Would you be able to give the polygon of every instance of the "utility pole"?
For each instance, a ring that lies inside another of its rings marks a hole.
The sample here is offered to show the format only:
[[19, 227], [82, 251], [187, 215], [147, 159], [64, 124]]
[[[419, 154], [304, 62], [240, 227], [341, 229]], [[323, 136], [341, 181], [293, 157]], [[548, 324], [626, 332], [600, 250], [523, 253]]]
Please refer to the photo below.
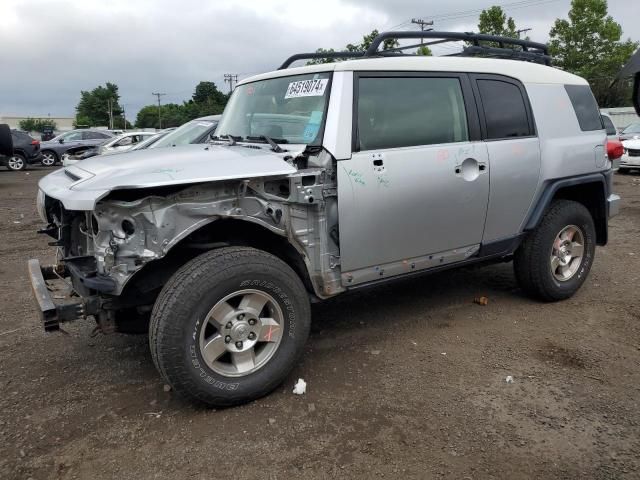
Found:
[[229, 83], [229, 93], [231, 94], [233, 91], [233, 85], [234, 81], [237, 85], [238, 79], [238, 75], [236, 74], [224, 74], [224, 81], [225, 83]]
[[108, 98], [108, 111], [107, 111], [109, 119], [109, 129], [113, 129], [113, 100], [112, 98]]
[[525, 33], [533, 29], [531, 28], [526, 28], [522, 29], [516, 30], [517, 37], [520, 38], [520, 34], [523, 33]]
[[167, 94], [165, 93], [153, 93], [151, 94], [157, 96], [158, 108], [159, 125], [159, 129], [163, 128], [162, 127], [161, 122], [161, 96], [163, 96]]
[[126, 112], [125, 108], [126, 106], [124, 103], [122, 106], [123, 125], [123, 129], [126, 133], [127, 128], [126, 117]]
[[[421, 31], [425, 31], [425, 27], [426, 26], [432, 26], [434, 22], [432, 21], [426, 21], [422, 19], [418, 19], [414, 18], [411, 21], [411, 23], [420, 25]], [[419, 43], [423, 43], [423, 39], [421, 36], [421, 42]], [[429, 28], [427, 29], [426, 30], [429, 31], [433, 29]]]

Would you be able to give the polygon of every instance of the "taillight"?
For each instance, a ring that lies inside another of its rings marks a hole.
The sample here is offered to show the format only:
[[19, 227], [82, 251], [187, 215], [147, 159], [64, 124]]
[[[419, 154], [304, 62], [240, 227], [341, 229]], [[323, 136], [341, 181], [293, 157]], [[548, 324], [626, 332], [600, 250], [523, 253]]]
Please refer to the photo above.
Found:
[[34, 139], [33, 141], [32, 139], [31, 145], [39, 145], [40, 143], [40, 141]]
[[621, 142], [617, 140], [607, 140], [607, 155], [610, 160], [614, 160], [623, 156], [624, 148]]

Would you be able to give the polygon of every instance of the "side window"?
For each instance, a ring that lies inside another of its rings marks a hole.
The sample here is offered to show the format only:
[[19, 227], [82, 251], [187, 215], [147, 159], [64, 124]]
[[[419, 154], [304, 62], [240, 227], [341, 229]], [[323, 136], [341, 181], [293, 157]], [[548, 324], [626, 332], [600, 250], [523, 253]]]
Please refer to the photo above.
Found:
[[133, 137], [131, 136], [127, 136], [118, 141], [115, 145], [116, 146], [127, 146], [132, 145], [133, 141]]
[[70, 132], [63, 137], [66, 142], [73, 141], [77, 141], [82, 139], [83, 137], [83, 132]]
[[572, 104], [582, 131], [588, 131], [601, 130], [604, 128], [597, 103], [588, 85], [565, 85], [565, 89], [569, 97]]
[[525, 101], [519, 87], [513, 83], [497, 80], [477, 79], [477, 85], [481, 97], [486, 125], [486, 133], [487, 139], [501, 139], [528, 136], [534, 135], [533, 128], [529, 123]]
[[99, 139], [103, 137], [99, 134], [99, 133], [91, 131], [87, 131], [83, 132], [83, 139], [87, 140], [92, 139]]
[[607, 116], [602, 115], [602, 119], [607, 135], [616, 135], [617, 131], [611, 119]]
[[459, 78], [427, 77], [360, 77], [358, 83], [357, 116], [358, 142], [361, 150], [381, 149], [468, 141], [469, 136], [466, 113]]

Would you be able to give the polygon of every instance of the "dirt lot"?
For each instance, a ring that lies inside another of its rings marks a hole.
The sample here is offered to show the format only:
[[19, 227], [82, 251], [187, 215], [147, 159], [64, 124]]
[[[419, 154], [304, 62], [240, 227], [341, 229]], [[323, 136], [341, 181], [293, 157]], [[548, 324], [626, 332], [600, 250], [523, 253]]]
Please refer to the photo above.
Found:
[[[616, 190], [624, 196], [623, 212], [611, 222], [609, 247], [599, 248], [590, 278], [574, 299], [556, 304], [539, 304], [520, 295], [509, 264], [445, 273], [345, 296], [313, 307], [314, 325], [304, 360], [276, 392], [247, 406], [220, 411], [197, 409], [165, 389], [151, 362], [145, 336], [114, 335], [91, 338], [92, 321], [66, 324], [67, 334], [46, 335], [39, 324], [26, 273], [26, 260], [34, 256], [51, 263], [53, 257], [44, 237], [34, 233], [40, 224], [35, 211], [36, 182], [47, 172], [41, 169], [23, 173], [0, 172], [0, 396], [0, 479], [169, 478], [457, 478], [579, 478], [602, 479], [640, 478], [640, 177], [617, 175]], [[290, 392], [298, 376], [308, 381], [308, 394], [297, 397]], [[486, 307], [471, 301], [480, 294], [490, 298]], [[514, 384], [504, 382], [507, 375], [514, 376]]]

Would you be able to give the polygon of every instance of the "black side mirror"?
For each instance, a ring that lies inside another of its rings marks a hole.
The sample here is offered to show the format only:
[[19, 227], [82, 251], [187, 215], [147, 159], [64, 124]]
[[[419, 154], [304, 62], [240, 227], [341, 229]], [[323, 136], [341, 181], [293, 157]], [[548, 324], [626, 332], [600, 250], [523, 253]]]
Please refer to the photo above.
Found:
[[64, 142], [64, 138], [61, 138], [58, 140], [60, 144], [63, 144]]
[[13, 142], [12, 138], [11, 131], [8, 125], [4, 124], [0, 124], [0, 155], [11, 156], [13, 155]]

